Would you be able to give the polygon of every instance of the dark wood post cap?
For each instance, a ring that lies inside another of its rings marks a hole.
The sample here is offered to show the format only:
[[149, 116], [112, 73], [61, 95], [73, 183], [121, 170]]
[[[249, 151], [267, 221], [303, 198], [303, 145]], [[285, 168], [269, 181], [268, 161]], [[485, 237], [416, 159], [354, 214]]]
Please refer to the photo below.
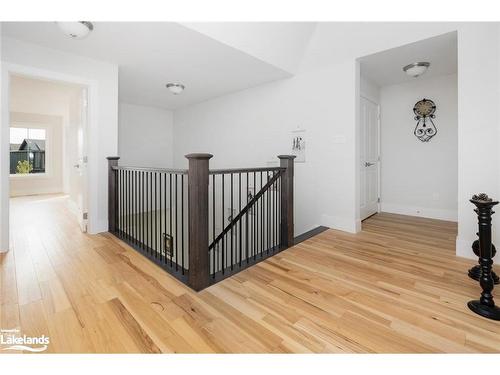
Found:
[[213, 157], [213, 155], [212, 154], [204, 153], [191, 153], [184, 156], [188, 159], [209, 159]]
[[278, 158], [281, 159], [295, 159], [296, 157], [296, 155], [278, 155]]
[[121, 158], [118, 156], [109, 156], [105, 159], [110, 160], [118, 160]]

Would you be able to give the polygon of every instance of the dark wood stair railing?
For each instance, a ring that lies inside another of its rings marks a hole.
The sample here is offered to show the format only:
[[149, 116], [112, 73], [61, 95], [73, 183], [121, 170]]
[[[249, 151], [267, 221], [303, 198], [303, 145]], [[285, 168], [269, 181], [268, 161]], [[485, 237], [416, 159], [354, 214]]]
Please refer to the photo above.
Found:
[[184, 170], [118, 166], [119, 157], [109, 157], [108, 198], [108, 213], [109, 231], [161, 267], [195, 290], [199, 291], [293, 245], [293, 194], [294, 156], [279, 156], [280, 167], [209, 170], [210, 154], [188, 154], [189, 168]]

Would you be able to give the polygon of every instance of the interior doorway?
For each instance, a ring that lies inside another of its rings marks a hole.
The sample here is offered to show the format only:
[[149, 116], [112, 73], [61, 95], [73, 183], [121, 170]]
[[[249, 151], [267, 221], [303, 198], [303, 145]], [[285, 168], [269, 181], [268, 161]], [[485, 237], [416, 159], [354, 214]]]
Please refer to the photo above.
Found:
[[458, 141], [457, 36], [455, 31], [360, 58], [359, 113], [359, 218], [363, 220], [378, 212], [457, 222]]
[[[86, 232], [88, 211], [87, 186], [87, 125], [88, 119], [87, 88], [83, 85], [20, 74], [10, 73], [8, 90], [9, 116], [9, 189], [11, 220], [11, 233], [19, 232], [19, 228], [15, 228], [21, 221], [13, 219], [20, 216], [18, 210], [38, 212], [41, 206], [39, 202], [55, 199], [67, 207], [67, 212], [73, 215], [81, 231]], [[30, 215], [24, 215], [22, 223], [30, 220]]]

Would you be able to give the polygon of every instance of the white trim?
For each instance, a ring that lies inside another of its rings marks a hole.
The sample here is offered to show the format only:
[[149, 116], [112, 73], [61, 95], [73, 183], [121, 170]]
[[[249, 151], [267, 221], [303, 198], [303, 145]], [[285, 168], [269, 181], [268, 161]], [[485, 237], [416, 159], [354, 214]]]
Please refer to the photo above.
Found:
[[[9, 135], [10, 119], [9, 107], [10, 95], [10, 75], [17, 74], [35, 78], [77, 84], [87, 87], [88, 95], [87, 139], [90, 140], [92, 134], [98, 134], [98, 81], [29, 66], [2, 62], [1, 99], [1, 106], [0, 149], [1, 170], [0, 181], [0, 213], [1, 217], [0, 238], [0, 252], [6, 252], [9, 248], [9, 197], [10, 193], [9, 182], [9, 149], [10, 139]], [[89, 233], [97, 233], [104, 224], [98, 221], [97, 215], [98, 199], [98, 189], [96, 181], [98, 180], [98, 147], [97, 142], [88, 142], [88, 176], [86, 186], [88, 202]]]
[[405, 206], [396, 204], [381, 202], [381, 211], [384, 212], [405, 215], [421, 217], [443, 220], [457, 222], [458, 213], [457, 210], [443, 209], [439, 209], [423, 207], [411, 206]]

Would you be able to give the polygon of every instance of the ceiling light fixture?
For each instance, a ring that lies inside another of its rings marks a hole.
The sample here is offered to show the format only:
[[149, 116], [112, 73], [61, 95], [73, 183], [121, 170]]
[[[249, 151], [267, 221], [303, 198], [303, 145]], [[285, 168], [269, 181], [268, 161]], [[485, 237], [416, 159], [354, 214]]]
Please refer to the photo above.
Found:
[[403, 67], [403, 70], [406, 74], [415, 78], [418, 77], [426, 72], [430, 65], [430, 63], [428, 62], [416, 62]]
[[82, 39], [86, 37], [93, 29], [93, 24], [88, 21], [77, 21], [73, 22], [56, 22], [61, 31], [66, 35], [73, 39]]
[[169, 83], [165, 85], [170, 91], [172, 94], [177, 95], [178, 95], [184, 91], [185, 87], [184, 85], [177, 83]]

